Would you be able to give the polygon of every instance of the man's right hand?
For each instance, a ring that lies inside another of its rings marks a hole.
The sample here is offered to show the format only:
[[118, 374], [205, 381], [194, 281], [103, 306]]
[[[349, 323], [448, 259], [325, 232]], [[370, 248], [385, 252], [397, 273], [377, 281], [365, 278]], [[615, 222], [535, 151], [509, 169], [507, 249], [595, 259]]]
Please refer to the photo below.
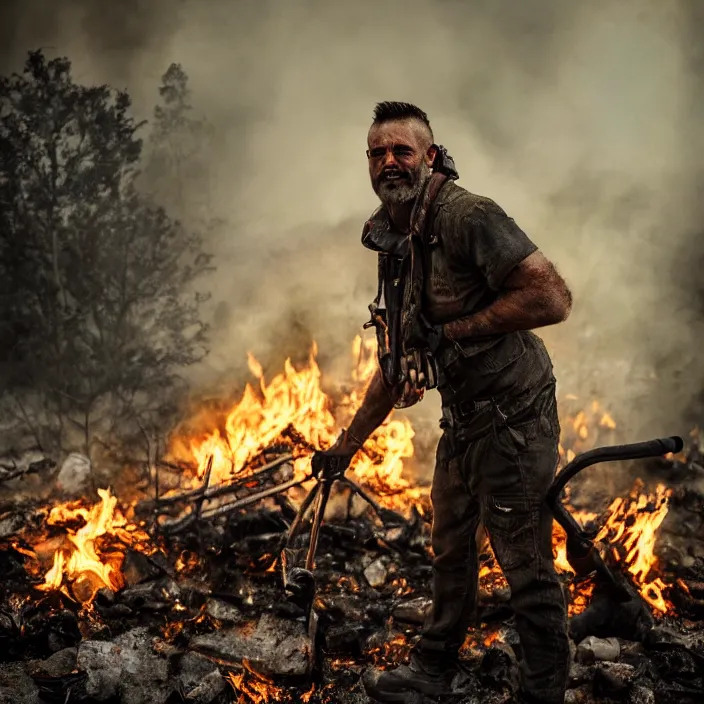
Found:
[[317, 451], [313, 454], [311, 465], [313, 476], [317, 477], [321, 474], [327, 475], [334, 478], [342, 476], [351, 463], [351, 461], [361, 445], [358, 441], [351, 437], [347, 430], [343, 430], [334, 445], [327, 450], [321, 451]]
[[431, 354], [427, 350], [414, 349], [401, 357], [401, 395], [395, 404], [395, 408], [407, 408], [419, 402], [423, 397], [426, 389], [435, 388], [437, 384], [437, 374], [435, 364]]

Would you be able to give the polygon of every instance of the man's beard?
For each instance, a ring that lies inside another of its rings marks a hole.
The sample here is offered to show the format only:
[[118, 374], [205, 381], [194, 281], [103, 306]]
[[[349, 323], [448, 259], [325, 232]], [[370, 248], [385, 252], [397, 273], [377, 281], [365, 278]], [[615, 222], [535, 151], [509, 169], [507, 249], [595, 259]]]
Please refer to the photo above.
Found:
[[405, 204], [414, 201], [420, 194], [427, 179], [430, 175], [430, 167], [423, 161], [415, 172], [401, 172], [398, 179], [391, 181], [381, 178], [375, 191], [384, 206]]

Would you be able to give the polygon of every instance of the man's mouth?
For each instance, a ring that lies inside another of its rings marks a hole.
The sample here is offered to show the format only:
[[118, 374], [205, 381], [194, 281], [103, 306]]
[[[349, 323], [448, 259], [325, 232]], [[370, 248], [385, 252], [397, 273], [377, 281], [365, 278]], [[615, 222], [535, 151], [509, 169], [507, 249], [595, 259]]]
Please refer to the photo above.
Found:
[[382, 180], [388, 181], [392, 181], [403, 180], [407, 179], [407, 175], [400, 172], [386, 172], [382, 174]]

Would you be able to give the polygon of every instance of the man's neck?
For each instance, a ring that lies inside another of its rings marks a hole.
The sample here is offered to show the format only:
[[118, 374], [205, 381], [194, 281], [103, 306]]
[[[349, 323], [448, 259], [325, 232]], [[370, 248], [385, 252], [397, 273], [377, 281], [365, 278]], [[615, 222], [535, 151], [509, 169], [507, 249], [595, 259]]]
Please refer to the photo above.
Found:
[[411, 216], [415, 200], [404, 203], [396, 204], [390, 204], [386, 206], [391, 221], [397, 229], [406, 234], [410, 231], [410, 224]]

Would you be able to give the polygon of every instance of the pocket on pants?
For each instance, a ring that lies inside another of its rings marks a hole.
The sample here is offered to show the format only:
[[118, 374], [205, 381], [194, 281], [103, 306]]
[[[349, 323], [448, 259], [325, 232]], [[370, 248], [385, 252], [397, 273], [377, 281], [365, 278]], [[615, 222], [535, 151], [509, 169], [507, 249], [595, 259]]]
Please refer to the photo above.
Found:
[[515, 569], [529, 562], [534, 558], [535, 546], [533, 527], [534, 515], [530, 502], [523, 497], [512, 497], [490, 496], [486, 499], [483, 521], [491, 540], [498, 562], [504, 571]]
[[494, 449], [498, 455], [508, 460], [513, 460], [527, 447], [529, 442], [526, 431], [530, 429], [526, 426], [513, 427], [506, 425], [495, 425], [493, 432], [493, 445]]

